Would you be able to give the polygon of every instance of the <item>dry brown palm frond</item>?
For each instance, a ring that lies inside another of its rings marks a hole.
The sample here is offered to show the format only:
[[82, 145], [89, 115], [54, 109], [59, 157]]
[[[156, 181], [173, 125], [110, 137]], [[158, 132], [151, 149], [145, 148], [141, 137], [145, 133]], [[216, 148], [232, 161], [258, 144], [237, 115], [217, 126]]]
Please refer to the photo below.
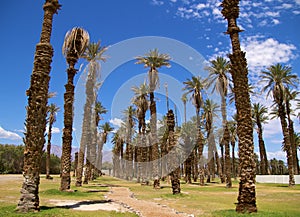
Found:
[[62, 48], [62, 52], [65, 57], [67, 57], [70, 53], [74, 53], [72, 54], [77, 55], [77, 59], [78, 58], [83, 54], [89, 43], [89, 37], [90, 39], [88, 32], [82, 28], [78, 27], [74, 27], [74, 28], [67, 32], [65, 36], [64, 43]]

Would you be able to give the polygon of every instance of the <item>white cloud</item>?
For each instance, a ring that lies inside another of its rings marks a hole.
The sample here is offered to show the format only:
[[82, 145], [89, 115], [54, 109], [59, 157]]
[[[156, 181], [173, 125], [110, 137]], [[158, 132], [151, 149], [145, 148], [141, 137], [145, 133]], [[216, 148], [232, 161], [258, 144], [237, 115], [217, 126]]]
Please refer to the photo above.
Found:
[[248, 63], [249, 69], [253, 71], [259, 71], [265, 67], [269, 67], [271, 65], [278, 63], [286, 63], [295, 58], [293, 51], [296, 50], [295, 45], [291, 44], [280, 43], [280, 42], [273, 38], [263, 39], [259, 36], [252, 37], [248, 37], [247, 40], [242, 42], [242, 49], [246, 51], [246, 56]]
[[293, 11], [293, 14], [298, 15], [300, 14], [300, 11]]
[[4, 139], [15, 140], [20, 140], [22, 139], [20, 135], [19, 137], [19, 135], [15, 133], [4, 129], [0, 126], [0, 138]]
[[160, 6], [164, 4], [164, 2], [162, 1], [156, 0], [152, 0], [152, 4], [155, 5], [156, 5]]
[[[258, 2], [254, 2], [250, 0], [245, 0], [240, 2], [240, 17], [244, 18], [239, 21], [244, 26], [249, 28], [253, 28], [256, 26], [272, 26], [281, 23], [281, 19], [283, 14], [292, 13], [297, 15], [299, 7], [300, 3], [300, 0], [295, 0], [295, 2], [289, 2], [287, 3], [282, 0], [278, 1], [267, 0]], [[170, 0], [169, 3], [170, 6], [176, 9], [176, 15], [182, 18], [187, 19], [195, 19], [199, 21], [204, 23], [213, 21], [215, 23], [222, 23], [226, 22], [223, 18], [221, 13], [221, 9], [220, 5], [222, 1], [220, 0], [194, 1], [196, 0]], [[161, 1], [157, 0], [152, 0], [153, 4], [158, 5], [162, 5]]]
[[277, 19], [273, 19], [272, 22], [275, 24], [273, 25], [277, 25], [281, 22]]
[[117, 127], [121, 127], [124, 122], [120, 119], [118, 118], [113, 118], [115, 119], [111, 119], [109, 122], [115, 126]]
[[267, 156], [268, 160], [270, 160], [274, 158], [279, 159], [277, 160], [282, 160], [286, 162], [286, 153], [282, 151], [278, 151], [274, 152], [267, 152]]
[[[56, 127], [52, 127], [52, 134], [56, 134], [60, 133], [60, 129]], [[48, 124], [46, 128], [47, 132], [48, 134], [49, 129], [49, 125]], [[73, 130], [74, 130], [74, 129], [73, 128]]]
[[[269, 120], [267, 124], [264, 125], [263, 131], [264, 137], [270, 139], [270, 138], [274, 138], [277, 135], [281, 135], [282, 133], [281, 125], [279, 119], [272, 119], [274, 120]], [[277, 139], [275, 142], [275, 140], [272, 142], [277, 143]], [[265, 105], [264, 103], [263, 105]]]
[[53, 127], [52, 130], [52, 134], [56, 134], [60, 133], [60, 129], [56, 127]]

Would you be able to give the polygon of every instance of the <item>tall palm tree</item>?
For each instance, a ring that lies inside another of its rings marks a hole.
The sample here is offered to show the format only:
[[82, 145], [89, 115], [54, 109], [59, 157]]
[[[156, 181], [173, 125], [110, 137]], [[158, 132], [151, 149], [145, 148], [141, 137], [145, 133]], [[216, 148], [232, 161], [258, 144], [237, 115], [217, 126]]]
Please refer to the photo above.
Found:
[[280, 119], [283, 134], [284, 146], [287, 156], [288, 167], [289, 173], [289, 186], [294, 186], [295, 184], [293, 165], [292, 149], [291, 144], [290, 137], [286, 120], [286, 110], [284, 104], [284, 93], [287, 88], [291, 86], [295, 87], [297, 82], [297, 75], [291, 74], [292, 68], [287, 66], [284, 66], [280, 64], [276, 64], [269, 67], [267, 71], [263, 71], [261, 77], [263, 82], [266, 82], [266, 86], [264, 86], [263, 91], [267, 92], [267, 98], [271, 94], [274, 101], [277, 107], [278, 111], [278, 115]]
[[85, 51], [82, 56], [82, 58], [88, 61], [87, 72], [86, 86], [85, 90], [86, 92], [86, 102], [84, 106], [83, 122], [82, 127], [82, 132], [80, 144], [78, 171], [77, 172], [76, 186], [82, 186], [83, 163], [84, 165], [85, 152], [86, 154], [86, 164], [87, 164], [84, 182], [86, 184], [88, 183], [89, 175], [91, 174], [89, 170], [90, 168], [90, 160], [91, 158], [90, 153], [90, 148], [92, 144], [94, 130], [95, 126], [93, 117], [94, 113], [93, 107], [96, 100], [95, 97], [96, 97], [99, 85], [96, 79], [100, 77], [100, 61], [106, 61], [104, 54], [108, 47], [102, 47], [100, 41], [96, 43], [93, 42], [88, 45]]
[[187, 95], [185, 94], [183, 94], [181, 98], [182, 101], [184, 105], [184, 123], [186, 123], [186, 106], [187, 100], [188, 102]]
[[[237, 176], [236, 169], [235, 150], [235, 146], [237, 139], [237, 122], [234, 117], [234, 119], [228, 122], [228, 125], [230, 133], [230, 141], [232, 149], [232, 167], [232, 174], [235, 180], [236, 180]], [[236, 116], [235, 114], [234, 116]]]
[[126, 177], [128, 180], [132, 180], [133, 176], [133, 150], [132, 139], [134, 128], [133, 130], [135, 123], [135, 117], [136, 111], [134, 107], [133, 106], [129, 106], [124, 112], [124, 113], [126, 120], [126, 128], [127, 132], [126, 137], [126, 159], [125, 157], [127, 164], [126, 173]]
[[114, 143], [113, 151], [112, 151], [114, 155], [113, 158], [113, 168], [114, 176], [120, 178], [121, 170], [120, 164], [120, 160], [122, 149], [121, 151], [124, 141], [119, 130], [113, 135], [112, 140], [113, 145]]
[[50, 43], [52, 28], [53, 15], [57, 13], [61, 6], [57, 0], [46, 0], [43, 7], [44, 11], [44, 15], [40, 39], [40, 41], [36, 46], [33, 71], [32, 72], [30, 86], [26, 93], [28, 97], [28, 106], [26, 107], [27, 113], [25, 124], [26, 131], [24, 141], [25, 146], [24, 153], [24, 161], [23, 172], [24, 180], [22, 186], [20, 199], [17, 206], [17, 210], [20, 212], [40, 211], [39, 202], [39, 198], [40, 168], [42, 152], [45, 142], [44, 136], [46, 131], [46, 126], [48, 93], [50, 77], [51, 65], [53, 54], [53, 49]]
[[78, 60], [84, 52], [89, 42], [89, 35], [85, 30], [81, 28], [76, 27], [66, 33], [63, 48], [63, 53], [69, 66], [67, 72], [68, 78], [67, 83], [65, 86], [66, 91], [64, 95], [64, 122], [62, 151], [61, 162], [61, 183], [60, 190], [62, 191], [69, 190], [70, 188], [71, 179], [70, 175], [71, 163], [72, 135], [73, 127], [73, 115], [74, 93], [74, 88], [75, 88], [73, 83], [74, 77], [77, 71], [74, 67]]
[[300, 133], [294, 133], [294, 138], [295, 144], [298, 150], [299, 148], [300, 150]]
[[260, 165], [260, 170], [262, 175], [270, 174], [269, 173], [269, 169], [267, 157], [267, 154], [264, 141], [263, 138], [263, 130], [262, 125], [263, 123], [267, 123], [268, 118], [267, 113], [268, 113], [267, 108], [259, 103], [254, 103], [253, 106], [252, 110], [253, 120], [254, 123], [257, 127], [258, 141], [259, 145], [260, 157], [261, 162]]
[[213, 121], [214, 123], [214, 117], [217, 117], [217, 109], [219, 108], [218, 104], [214, 103], [212, 100], [208, 99], [206, 99], [204, 103], [203, 110], [204, 110], [203, 115], [204, 118], [206, 122], [205, 123], [205, 128], [207, 133], [208, 151], [208, 181], [206, 182], [210, 182], [210, 176], [213, 175], [214, 175], [214, 153], [216, 145], [215, 141], [214, 130]]
[[231, 176], [231, 171], [230, 152], [230, 148], [229, 144], [230, 140], [230, 136], [227, 121], [227, 101], [226, 103], [228, 93], [229, 85], [229, 79], [227, 74], [229, 74], [230, 64], [225, 58], [221, 57], [217, 57], [216, 60], [214, 60], [210, 61], [211, 65], [212, 66], [206, 67], [209, 72], [209, 76], [207, 79], [207, 84], [210, 88], [213, 84], [213, 87], [212, 92], [216, 91], [220, 94], [221, 98], [221, 107], [222, 117], [223, 133], [222, 142], [225, 148], [225, 167], [226, 185], [227, 189], [232, 187]]
[[98, 149], [100, 145], [98, 141], [98, 131], [97, 129], [99, 125], [100, 120], [103, 119], [101, 115], [104, 114], [106, 114], [108, 111], [102, 104], [100, 101], [96, 101], [94, 109], [95, 117], [94, 115], [95, 120], [95, 124], [94, 133], [93, 138], [94, 136], [94, 142], [93, 142], [95, 145], [91, 147], [95, 148], [95, 151], [93, 150], [91, 150], [91, 154], [94, 151], [96, 154], [95, 158], [95, 162], [92, 166], [92, 167], [95, 171], [95, 175], [97, 176], [99, 175], [101, 171], [99, 170], [100, 166], [99, 157], [100, 159], [100, 154], [99, 149]]
[[251, 105], [249, 91], [247, 61], [245, 57], [245, 52], [241, 51], [239, 38], [239, 34], [242, 30], [237, 25], [237, 19], [239, 16], [239, 0], [223, 0], [221, 5], [223, 8], [221, 12], [224, 17], [228, 22], [228, 28], [226, 33], [230, 35], [232, 50], [233, 53], [229, 55], [231, 66], [230, 72], [232, 76], [234, 86], [233, 90], [235, 97], [235, 103], [237, 111], [237, 115], [238, 119], [237, 124], [237, 129], [239, 150], [240, 168], [240, 177], [238, 201], [236, 208], [237, 212], [247, 213], [257, 212], [255, 182], [255, 162], [254, 155], [253, 132], [251, 110]]
[[147, 151], [146, 147], [141, 147], [146, 143], [140, 141], [144, 140], [145, 135], [146, 131], [146, 124], [145, 119], [146, 113], [148, 109], [148, 101], [147, 99], [149, 91], [149, 88], [145, 82], [138, 87], [136, 86], [132, 86], [132, 90], [135, 94], [132, 100], [134, 105], [136, 106], [136, 114], [138, 121], [138, 139], [137, 137], [138, 145], [135, 151], [136, 152], [137, 172], [137, 181], [140, 182], [140, 178], [144, 178], [143, 176], [146, 169], [141, 167], [145, 166], [145, 164], [141, 164], [146, 160], [145, 157], [147, 155]]
[[175, 119], [174, 115], [173, 110], [169, 110], [167, 114], [167, 118], [168, 138], [168, 152], [171, 153], [170, 162], [168, 163], [172, 164], [168, 166], [172, 168], [172, 170], [170, 174], [171, 178], [172, 190], [173, 194], [179, 194], [181, 190], [180, 187], [180, 165], [177, 165], [177, 161], [176, 163], [178, 157], [175, 150], [176, 142], [174, 133], [175, 123]]
[[50, 179], [50, 158], [51, 146], [52, 128], [53, 125], [56, 120], [56, 114], [59, 110], [59, 108], [56, 104], [52, 103], [48, 106], [48, 119], [49, 123], [48, 134], [47, 152], [46, 161], [46, 179]]
[[102, 129], [100, 143], [98, 148], [98, 152], [99, 158], [98, 157], [99, 166], [98, 168], [101, 172], [102, 168], [102, 161], [103, 157], [102, 152], [104, 144], [108, 143], [107, 142], [108, 137], [109, 133], [113, 131], [114, 129], [110, 124], [109, 122], [105, 122], [104, 124], [100, 126], [101, 131]]
[[294, 116], [293, 111], [291, 108], [291, 101], [295, 100], [299, 93], [298, 91], [294, 91], [287, 88], [284, 92], [284, 102], [286, 110], [287, 117], [288, 123], [288, 128], [290, 137], [292, 153], [293, 163], [294, 170], [294, 174], [297, 175], [299, 174], [299, 163], [297, 152], [297, 148], [295, 144], [294, 135], [294, 123], [291, 117], [293, 114]]
[[[193, 76], [192, 79], [186, 79], [188, 80], [182, 83], [186, 86], [182, 89], [186, 91], [186, 94], [191, 94], [192, 103], [193, 103], [196, 109], [196, 117], [197, 137], [197, 145], [196, 143], [193, 152], [196, 159], [198, 158], [197, 154], [197, 150], [198, 151], [199, 158], [201, 163], [203, 152], [203, 148], [204, 146], [203, 141], [203, 137], [200, 126], [200, 109], [202, 105], [203, 107], [203, 93], [202, 93], [205, 86], [204, 81], [198, 76]], [[204, 165], [200, 165], [200, 176], [204, 176]]]
[[149, 68], [148, 74], [150, 102], [150, 113], [151, 117], [150, 119], [151, 135], [153, 144], [151, 145], [153, 155], [152, 157], [153, 163], [153, 167], [152, 176], [154, 180], [153, 188], [160, 188], [159, 165], [158, 166], [159, 151], [157, 137], [157, 124], [156, 103], [154, 97], [154, 90], [158, 87], [159, 82], [158, 69], [164, 66], [171, 67], [169, 62], [171, 58], [168, 54], [163, 54], [159, 53], [158, 49], [151, 50], [144, 56], [138, 56], [136, 64], [143, 64], [145, 68]]

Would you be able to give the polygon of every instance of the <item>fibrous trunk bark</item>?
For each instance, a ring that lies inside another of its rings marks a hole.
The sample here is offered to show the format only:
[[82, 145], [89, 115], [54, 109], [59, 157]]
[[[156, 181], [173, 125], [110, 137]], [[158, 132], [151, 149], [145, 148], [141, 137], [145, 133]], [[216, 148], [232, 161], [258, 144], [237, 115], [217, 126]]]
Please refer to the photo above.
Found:
[[75, 64], [77, 60], [75, 60], [76, 59], [70, 61], [68, 71], [67, 69], [68, 77], [68, 82], [65, 86], [66, 91], [64, 95], [64, 121], [63, 138], [61, 162], [61, 184], [60, 189], [61, 191], [65, 191], [70, 189], [71, 178], [70, 174], [71, 168], [71, 158], [72, 142], [73, 120], [73, 112], [74, 94], [74, 90], [75, 88], [73, 84], [74, 77], [77, 71], [74, 67]]
[[150, 92], [150, 113], [151, 117], [150, 121], [151, 133], [151, 139], [152, 143], [151, 148], [152, 155], [151, 160], [148, 165], [152, 165], [152, 177], [154, 181], [153, 186], [153, 188], [158, 189], [160, 188], [160, 179], [158, 159], [159, 159], [159, 151], [157, 137], [157, 120], [156, 107], [156, 103], [154, 97], [154, 92]]
[[17, 211], [21, 212], [40, 211], [39, 200], [40, 169], [42, 152], [45, 142], [45, 138], [47, 110], [48, 93], [50, 77], [51, 65], [53, 54], [53, 49], [50, 43], [52, 28], [53, 13], [54, 15], [60, 7], [60, 6], [57, 0], [46, 0], [46, 1], [43, 7], [44, 11], [44, 17], [40, 41], [36, 46], [36, 50], [34, 59], [34, 63], [29, 90], [25, 91], [28, 97], [28, 106], [26, 107], [27, 113], [25, 124], [26, 129], [24, 141], [25, 146], [24, 153], [24, 160], [23, 173], [24, 181], [21, 190], [21, 194], [19, 202], [18, 201]]
[[230, 35], [233, 53], [229, 55], [231, 66], [230, 72], [232, 76], [234, 85], [233, 91], [235, 96], [235, 103], [237, 111], [237, 130], [239, 150], [239, 156], [240, 176], [238, 202], [236, 208], [236, 212], [247, 213], [257, 212], [256, 200], [255, 179], [256, 174], [255, 167], [253, 136], [253, 131], [251, 109], [251, 105], [249, 91], [248, 75], [247, 62], [245, 56], [245, 52], [241, 52], [239, 37], [240, 28], [237, 25], [236, 19], [239, 17], [239, 0], [224, 0], [221, 5], [223, 7], [222, 12], [223, 16], [228, 20], [228, 28], [226, 33]]

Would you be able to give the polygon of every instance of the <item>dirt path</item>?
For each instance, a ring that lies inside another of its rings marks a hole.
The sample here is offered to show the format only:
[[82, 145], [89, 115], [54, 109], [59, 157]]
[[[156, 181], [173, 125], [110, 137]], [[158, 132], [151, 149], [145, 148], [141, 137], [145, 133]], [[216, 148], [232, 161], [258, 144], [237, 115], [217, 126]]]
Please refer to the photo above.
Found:
[[131, 209], [140, 216], [143, 217], [190, 217], [194, 215], [190, 215], [183, 213], [175, 211], [177, 210], [172, 209], [169, 207], [152, 202], [143, 200], [139, 200], [135, 198], [133, 194], [128, 188], [122, 187], [111, 187], [110, 192], [110, 193], [106, 195], [107, 199], [109, 199], [113, 200], [113, 201], [124, 205]]

